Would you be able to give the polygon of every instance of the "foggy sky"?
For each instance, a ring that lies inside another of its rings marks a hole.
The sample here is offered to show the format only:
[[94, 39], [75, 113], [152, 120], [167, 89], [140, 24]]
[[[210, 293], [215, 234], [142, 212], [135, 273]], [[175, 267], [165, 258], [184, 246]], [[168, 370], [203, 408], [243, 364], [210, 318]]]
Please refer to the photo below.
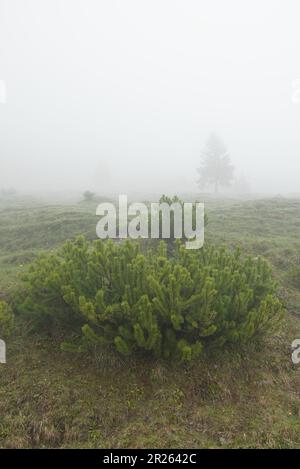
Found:
[[238, 174], [243, 174], [254, 192], [292, 193], [300, 191], [300, 95], [293, 90], [293, 81], [300, 79], [300, 0], [205, 0], [25, 0], [0, 0], [0, 79], [6, 82], [7, 102], [0, 105], [0, 188], [13, 186], [19, 190], [60, 191], [92, 189], [98, 192], [158, 191], [162, 192], [197, 191], [196, 181], [201, 151], [210, 132], [216, 132], [225, 142]]

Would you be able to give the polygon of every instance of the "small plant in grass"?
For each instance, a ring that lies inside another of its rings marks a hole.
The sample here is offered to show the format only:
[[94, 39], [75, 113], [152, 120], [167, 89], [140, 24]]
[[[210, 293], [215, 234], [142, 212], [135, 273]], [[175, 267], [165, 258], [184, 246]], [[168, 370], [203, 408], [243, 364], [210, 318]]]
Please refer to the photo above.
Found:
[[89, 202], [94, 200], [95, 198], [95, 193], [87, 190], [83, 194], [83, 199], [85, 202]]
[[20, 306], [20, 311], [50, 328], [55, 323], [67, 325], [72, 331], [82, 330], [83, 338], [88, 343], [112, 346], [123, 355], [130, 355], [141, 351], [161, 358], [191, 360], [210, 347], [219, 347], [229, 344], [237, 345], [262, 338], [277, 329], [283, 316], [282, 306], [275, 295], [275, 286], [268, 263], [261, 258], [243, 258], [238, 250], [233, 253], [225, 249], [208, 246], [198, 251], [189, 251], [178, 241], [172, 257], [167, 256], [166, 244], [161, 242], [158, 248], [142, 254], [138, 243], [130, 241], [119, 243], [96, 241], [91, 245], [82, 236], [73, 242], [69, 241], [55, 254], [44, 254], [32, 264], [25, 278], [27, 293], [26, 299]]

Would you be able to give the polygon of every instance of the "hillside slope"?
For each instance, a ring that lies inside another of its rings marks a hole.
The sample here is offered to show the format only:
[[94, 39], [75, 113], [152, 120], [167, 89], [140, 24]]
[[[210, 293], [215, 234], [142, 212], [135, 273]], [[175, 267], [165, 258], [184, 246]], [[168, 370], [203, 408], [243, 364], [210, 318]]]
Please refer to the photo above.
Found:
[[[275, 275], [280, 283], [280, 295], [292, 314], [288, 314], [283, 331], [268, 342], [262, 350], [244, 350], [239, 353], [220, 352], [188, 366], [169, 365], [156, 361], [124, 360], [114, 355], [103, 355], [98, 349], [93, 356], [63, 352], [59, 349], [60, 337], [48, 337], [30, 333], [28, 324], [18, 317], [16, 334], [7, 343], [7, 365], [0, 365], [0, 447], [148, 447], [159, 448], [250, 447], [283, 448], [300, 447], [300, 369], [291, 362], [290, 343], [296, 338], [300, 338], [300, 309], [299, 290], [290, 285], [288, 271], [300, 251], [300, 200], [273, 199], [264, 201], [234, 202], [225, 208], [208, 207], [209, 217], [207, 239], [212, 242], [239, 245], [253, 254], [263, 254], [273, 263]], [[27, 206], [20, 211], [19, 207], [2, 208], [0, 216], [0, 297], [9, 300], [12, 293], [20, 287], [19, 273], [25, 270], [28, 262], [42, 249], [53, 249], [67, 238], [83, 232], [90, 238], [94, 237], [95, 217], [91, 211], [79, 206]]]

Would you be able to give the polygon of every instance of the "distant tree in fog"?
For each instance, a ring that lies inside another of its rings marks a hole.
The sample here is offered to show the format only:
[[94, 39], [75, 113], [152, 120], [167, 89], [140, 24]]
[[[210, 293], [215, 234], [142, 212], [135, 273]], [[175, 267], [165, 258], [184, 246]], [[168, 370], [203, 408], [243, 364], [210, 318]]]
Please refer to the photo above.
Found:
[[7, 188], [9, 189], [4, 189], [0, 190], [0, 196], [4, 198], [12, 198], [16, 196], [16, 190], [13, 188]]
[[199, 176], [198, 184], [200, 189], [203, 189], [208, 186], [213, 186], [215, 193], [218, 193], [220, 187], [230, 186], [233, 179], [234, 167], [231, 163], [226, 147], [218, 136], [213, 133], [209, 138], [202, 153], [202, 159], [201, 166], [198, 170]]

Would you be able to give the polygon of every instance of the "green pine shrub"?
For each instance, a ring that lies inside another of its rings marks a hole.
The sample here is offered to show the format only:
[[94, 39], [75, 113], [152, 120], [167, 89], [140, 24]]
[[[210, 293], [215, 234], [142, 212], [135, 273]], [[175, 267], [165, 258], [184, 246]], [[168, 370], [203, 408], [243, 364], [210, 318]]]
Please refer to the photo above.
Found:
[[0, 339], [4, 339], [10, 336], [12, 333], [14, 329], [14, 316], [13, 312], [11, 308], [6, 302], [2, 301], [0, 301]]
[[20, 311], [46, 327], [51, 327], [55, 324], [66, 325], [75, 331], [81, 329], [83, 340], [92, 344], [113, 345], [122, 355], [129, 355], [141, 350], [157, 357], [191, 360], [209, 347], [220, 347], [226, 344], [236, 345], [259, 339], [277, 329], [283, 314], [281, 305], [275, 294], [275, 286], [268, 263], [261, 258], [243, 258], [239, 251], [232, 253], [225, 249], [207, 246], [197, 251], [186, 250], [181, 243], [177, 242], [173, 257], [168, 257], [165, 243], [161, 242], [157, 249], [141, 253], [139, 243], [130, 241], [119, 243], [96, 241], [91, 245], [81, 236], [73, 242], [69, 241], [56, 253], [42, 255], [31, 266], [26, 276], [26, 298], [20, 306]]

